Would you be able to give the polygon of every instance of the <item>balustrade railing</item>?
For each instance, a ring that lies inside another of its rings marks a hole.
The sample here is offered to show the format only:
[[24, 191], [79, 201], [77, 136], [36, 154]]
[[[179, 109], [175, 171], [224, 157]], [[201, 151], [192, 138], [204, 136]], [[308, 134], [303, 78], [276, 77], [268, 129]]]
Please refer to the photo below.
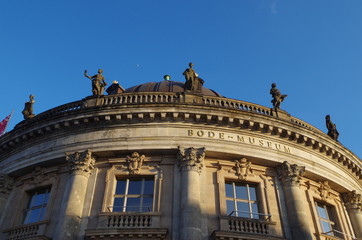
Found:
[[99, 214], [98, 228], [157, 228], [161, 226], [159, 226], [160, 218], [160, 213], [121, 213], [113, 212], [115, 213], [103, 213]]
[[13, 228], [5, 231], [6, 234], [7, 232], [7, 240], [19, 240], [26, 239], [31, 237], [35, 237], [44, 236], [47, 222], [42, 221], [44, 222], [39, 222], [32, 224], [23, 225], [19, 227]]
[[230, 231], [243, 233], [258, 234], [268, 235], [270, 233], [269, 229], [270, 221], [253, 219], [243, 218], [237, 217], [233, 217], [227, 216], [229, 217], [221, 217], [220, 221], [221, 221], [222, 230], [226, 231]]

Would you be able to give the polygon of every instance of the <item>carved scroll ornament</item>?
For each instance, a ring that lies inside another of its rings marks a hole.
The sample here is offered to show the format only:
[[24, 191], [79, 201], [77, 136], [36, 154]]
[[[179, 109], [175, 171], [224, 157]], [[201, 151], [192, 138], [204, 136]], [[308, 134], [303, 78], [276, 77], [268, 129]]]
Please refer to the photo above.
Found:
[[245, 180], [248, 175], [248, 174], [252, 172], [251, 167], [251, 162], [249, 161], [244, 157], [240, 158], [242, 159], [236, 160], [235, 161], [235, 167], [234, 167], [236, 171], [236, 175], [237, 175], [239, 179], [244, 180]]
[[322, 200], [326, 200], [330, 195], [330, 191], [331, 187], [329, 185], [328, 181], [322, 181], [324, 182], [319, 182], [320, 186], [318, 189], [319, 192], [322, 199]]
[[130, 156], [128, 156], [127, 155], [126, 160], [128, 164], [128, 168], [130, 172], [130, 174], [139, 174], [145, 158], [145, 155], [141, 155], [137, 152], [135, 152]]

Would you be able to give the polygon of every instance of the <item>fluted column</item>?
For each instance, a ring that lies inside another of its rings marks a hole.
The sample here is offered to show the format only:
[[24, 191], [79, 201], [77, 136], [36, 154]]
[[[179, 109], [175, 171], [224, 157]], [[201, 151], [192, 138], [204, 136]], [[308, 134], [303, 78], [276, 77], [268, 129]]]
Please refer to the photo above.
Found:
[[0, 223], [3, 216], [4, 211], [6, 206], [6, 203], [12, 189], [14, 181], [11, 177], [3, 173], [0, 173]]
[[198, 240], [202, 238], [201, 221], [201, 209], [200, 186], [200, 175], [203, 165], [205, 154], [205, 148], [192, 148], [194, 147], [187, 148], [179, 147], [178, 157], [179, 163], [179, 168], [181, 172], [181, 210], [180, 233], [180, 240]]
[[351, 221], [354, 232], [358, 240], [362, 240], [362, 199], [361, 194], [357, 194], [355, 190], [352, 191], [344, 194], [342, 196], [344, 202]]
[[90, 151], [87, 150], [83, 152], [67, 153], [66, 155], [66, 159], [68, 162], [70, 170], [70, 176], [68, 180], [62, 204], [60, 221], [58, 225], [57, 233], [54, 238], [56, 240], [77, 239], [79, 232], [80, 225], [81, 219], [84, 203], [88, 180], [94, 165], [95, 161]]
[[293, 240], [312, 240], [312, 234], [309, 228], [308, 219], [309, 219], [306, 213], [305, 205], [306, 199], [299, 187], [299, 182], [305, 171], [305, 167], [302, 167], [295, 164], [290, 164], [286, 161], [281, 165], [276, 168], [276, 169], [280, 179], [281, 179], [283, 186], [284, 193], [286, 200], [288, 215], [289, 224], [293, 238]]

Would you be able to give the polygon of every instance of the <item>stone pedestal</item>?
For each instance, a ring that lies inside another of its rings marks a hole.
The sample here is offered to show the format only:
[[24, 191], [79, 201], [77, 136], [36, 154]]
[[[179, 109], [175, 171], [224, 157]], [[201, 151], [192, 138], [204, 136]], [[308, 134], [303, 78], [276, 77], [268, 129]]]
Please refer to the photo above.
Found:
[[77, 152], [72, 154], [67, 153], [66, 158], [69, 164], [70, 168], [70, 176], [68, 180], [61, 208], [61, 214], [60, 221], [57, 226], [57, 233], [54, 238], [54, 240], [64, 240], [77, 239], [79, 234], [81, 218], [84, 204], [85, 197], [88, 181], [89, 176], [93, 168], [95, 161], [92, 157], [90, 151], [87, 151], [80, 153]]
[[356, 236], [358, 240], [362, 240], [362, 199], [361, 194], [357, 194], [355, 190], [350, 192], [349, 192], [342, 195], [348, 214], [350, 218], [351, 222], [355, 235]]
[[179, 160], [179, 166], [181, 173], [181, 209], [180, 232], [180, 240], [198, 240], [202, 239], [201, 212], [200, 183], [200, 174], [203, 167], [203, 163], [205, 154], [205, 148], [201, 148], [197, 149], [193, 148], [185, 148], [179, 147], [179, 152], [178, 156]]
[[308, 219], [309, 219], [306, 213], [305, 204], [306, 200], [302, 192], [299, 187], [299, 182], [304, 173], [305, 169], [306, 168], [298, 166], [295, 164], [290, 164], [285, 161], [282, 165], [277, 167], [277, 171], [280, 178], [283, 184], [284, 195], [285, 195], [290, 229], [292, 234], [293, 240], [312, 240], [312, 234], [309, 228]]

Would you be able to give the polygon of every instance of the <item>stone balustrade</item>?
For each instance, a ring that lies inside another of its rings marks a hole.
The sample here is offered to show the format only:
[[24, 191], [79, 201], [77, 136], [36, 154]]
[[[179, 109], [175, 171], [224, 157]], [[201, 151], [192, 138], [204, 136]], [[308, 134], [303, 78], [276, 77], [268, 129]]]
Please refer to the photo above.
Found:
[[98, 228], [160, 228], [160, 213], [151, 213], [147, 212], [143, 213], [120, 213], [100, 213], [99, 215]]
[[251, 219], [235, 217], [229, 217], [222, 217], [220, 218], [221, 224], [221, 230], [226, 231], [230, 231], [243, 233], [256, 234], [261, 234], [266, 235], [270, 234], [269, 227], [269, 225], [273, 223], [272, 222], [263, 220]]
[[31, 224], [23, 225], [22, 226], [6, 230], [5, 233], [8, 235], [7, 240], [19, 240], [38, 237], [36, 238], [39, 239], [48, 239], [44, 236], [47, 223], [47, 221], [44, 221], [35, 223]]

